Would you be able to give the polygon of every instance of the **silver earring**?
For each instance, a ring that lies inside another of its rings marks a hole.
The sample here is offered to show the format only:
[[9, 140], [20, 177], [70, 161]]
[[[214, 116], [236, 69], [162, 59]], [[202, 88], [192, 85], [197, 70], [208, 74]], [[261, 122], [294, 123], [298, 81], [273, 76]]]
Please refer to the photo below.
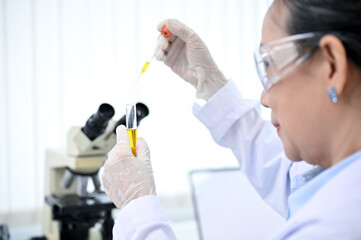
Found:
[[330, 89], [329, 87], [328, 94], [330, 99], [333, 103], [337, 103], [338, 100], [336, 91], [335, 87], [331, 87]]

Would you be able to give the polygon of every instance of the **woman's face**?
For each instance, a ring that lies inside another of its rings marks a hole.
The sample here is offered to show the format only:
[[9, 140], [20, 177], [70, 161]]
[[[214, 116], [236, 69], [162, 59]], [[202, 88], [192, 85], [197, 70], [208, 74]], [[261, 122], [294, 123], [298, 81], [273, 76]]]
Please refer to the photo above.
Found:
[[[323, 161], [327, 158], [324, 152], [326, 144], [325, 139], [329, 138], [324, 134], [328, 132], [327, 115], [325, 112], [328, 104], [327, 87], [322, 79], [322, 61], [318, 61], [320, 55], [317, 51], [314, 55], [285, 76], [278, 82], [271, 87], [268, 92], [262, 92], [261, 101], [264, 106], [271, 108], [272, 112], [272, 122], [276, 129], [283, 143], [285, 152], [288, 158], [294, 161], [304, 160], [312, 164], [327, 165]], [[266, 44], [272, 41], [289, 36], [285, 29], [288, 13], [288, 9], [279, 2], [275, 2], [270, 8], [264, 20], [262, 32], [262, 44]]]

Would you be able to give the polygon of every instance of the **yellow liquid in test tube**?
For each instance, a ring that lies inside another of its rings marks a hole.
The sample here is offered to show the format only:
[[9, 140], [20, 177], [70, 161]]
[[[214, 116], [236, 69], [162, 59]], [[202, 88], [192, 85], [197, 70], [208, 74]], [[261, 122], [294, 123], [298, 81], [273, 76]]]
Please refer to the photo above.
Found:
[[128, 136], [130, 141], [130, 144], [132, 152], [135, 157], [137, 156], [136, 151], [136, 147], [137, 133], [137, 129], [127, 129]]

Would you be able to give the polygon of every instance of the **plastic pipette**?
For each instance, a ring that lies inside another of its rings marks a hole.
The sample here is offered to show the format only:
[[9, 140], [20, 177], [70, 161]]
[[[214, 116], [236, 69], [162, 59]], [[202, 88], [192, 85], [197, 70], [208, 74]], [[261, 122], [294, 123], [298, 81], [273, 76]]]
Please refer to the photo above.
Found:
[[[154, 58], [155, 55], [158, 50], [158, 47], [160, 38], [159, 38], [154, 49], [155, 49], [153, 54], [149, 61], [146, 61], [141, 70], [141, 72], [139, 76], [135, 82], [129, 93], [129, 97], [130, 96], [139, 82], [140, 79], [142, 75], [147, 69], [151, 62]], [[171, 33], [167, 27], [165, 26], [164, 26], [161, 32], [161, 36], [162, 34], [165, 38], [169, 38], [171, 37]]]

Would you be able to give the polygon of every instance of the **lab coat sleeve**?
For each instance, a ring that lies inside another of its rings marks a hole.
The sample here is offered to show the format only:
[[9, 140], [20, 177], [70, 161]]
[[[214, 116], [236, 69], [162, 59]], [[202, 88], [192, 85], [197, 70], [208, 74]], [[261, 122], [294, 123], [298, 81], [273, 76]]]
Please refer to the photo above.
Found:
[[231, 149], [239, 162], [241, 169], [261, 196], [267, 202], [277, 211], [283, 216], [287, 216], [287, 198], [289, 194], [289, 178], [288, 174], [291, 163], [284, 154], [282, 142], [280, 140], [275, 129], [270, 121], [263, 120], [260, 114], [260, 105], [259, 101], [243, 99], [241, 94], [233, 81], [229, 81], [225, 86], [209, 99], [207, 103], [202, 107], [197, 104], [193, 105], [193, 113], [209, 130], [214, 140], [220, 145]]
[[159, 200], [156, 196], [151, 195], [149, 196], [145, 196], [131, 201], [122, 209], [118, 213], [113, 229], [113, 240], [174, 240], [176, 239], [175, 235], [170, 226], [167, 217], [166, 217]]

